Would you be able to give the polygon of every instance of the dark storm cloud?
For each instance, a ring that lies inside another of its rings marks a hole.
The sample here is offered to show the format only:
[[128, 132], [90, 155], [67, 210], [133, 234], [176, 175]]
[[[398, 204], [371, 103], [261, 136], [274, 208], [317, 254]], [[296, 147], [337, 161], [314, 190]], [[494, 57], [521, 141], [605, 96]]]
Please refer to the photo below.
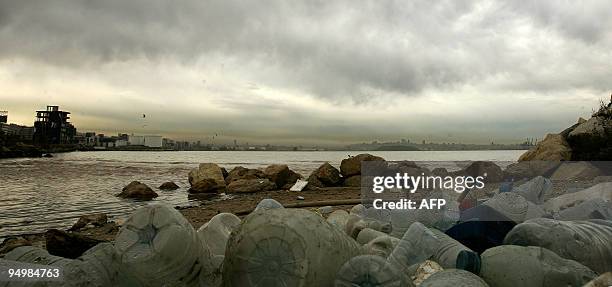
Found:
[[[83, 69], [109, 62], [143, 58], [153, 61], [172, 59], [188, 65], [198, 59], [219, 55], [253, 64], [251, 68], [267, 67], [265, 74], [252, 76], [266, 84], [302, 90], [320, 97], [351, 97], [359, 101], [386, 92], [417, 96], [424, 88], [451, 89], [457, 85], [478, 83], [493, 76], [513, 78], [502, 84], [504, 89], [539, 90], [593, 87], [592, 78], [599, 80], [595, 87], [604, 90], [610, 83], [610, 70], [594, 73], [580, 67], [579, 61], [587, 66], [598, 59], [588, 57], [589, 50], [610, 49], [610, 41], [604, 39], [610, 36], [612, 5], [609, 1], [591, 1], [583, 3], [561, 2], [416, 1], [238, 1], [234, 0], [204, 1], [172, 1], [146, 0], [87, 1], [1, 0], [0, 7], [0, 56], [4, 58], [23, 57], [62, 66]], [[587, 47], [575, 43], [558, 51], [544, 39], [520, 38], [530, 36], [509, 33], [520, 24], [528, 25], [530, 29], [569, 41], [576, 39], [589, 42]], [[557, 70], [571, 69], [555, 76], [546, 72], [550, 68]], [[526, 41], [526, 47], [513, 46], [517, 41]]]

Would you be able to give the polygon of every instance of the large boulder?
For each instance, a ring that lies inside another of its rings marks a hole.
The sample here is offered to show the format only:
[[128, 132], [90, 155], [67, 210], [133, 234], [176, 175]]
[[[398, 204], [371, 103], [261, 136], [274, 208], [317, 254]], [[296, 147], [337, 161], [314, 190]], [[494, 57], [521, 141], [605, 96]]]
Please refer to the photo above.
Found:
[[504, 171], [504, 178], [517, 181], [526, 178], [531, 178], [539, 176], [548, 177], [551, 175], [560, 164], [560, 162], [556, 161], [550, 161], [534, 160], [532, 161], [522, 161], [508, 165]]
[[232, 193], [252, 193], [262, 191], [266, 191], [275, 189], [276, 185], [267, 179], [239, 179], [231, 182], [227, 187], [227, 192]]
[[271, 182], [275, 183], [277, 188], [286, 188], [286, 187], [294, 184], [301, 176], [288, 168], [288, 166], [284, 164], [274, 164], [265, 168], [263, 172], [265, 177], [271, 181]]
[[132, 198], [145, 200], [149, 200], [158, 196], [158, 194], [153, 191], [149, 186], [138, 181], [133, 181], [123, 188], [121, 193], [117, 194], [118, 197], [128, 198]]
[[361, 162], [366, 161], [386, 161], [381, 157], [376, 156], [369, 154], [359, 154], [359, 155], [342, 160], [340, 168], [341, 173], [344, 177], [348, 177], [361, 174]]
[[318, 169], [312, 172], [308, 179], [309, 184], [316, 185], [320, 187], [331, 186], [337, 186], [341, 183], [342, 179], [340, 176], [339, 170], [337, 169], [327, 162], [322, 164]]
[[[193, 189], [197, 184], [205, 180], [213, 181], [213, 186], [215, 186], [215, 190], [223, 190], [226, 185], [222, 170], [217, 164], [211, 163], [201, 163], [198, 168], [194, 169], [189, 172], [188, 178], [189, 182]], [[210, 185], [209, 183], [204, 185]], [[202, 184], [199, 185], [202, 187]]]
[[251, 169], [240, 166], [237, 166], [230, 170], [227, 177], [225, 178], [225, 182], [228, 184], [236, 180], [243, 179], [258, 179], [265, 178], [263, 171], [256, 169]]
[[192, 185], [188, 191], [188, 192], [192, 194], [213, 193], [223, 192], [226, 188], [225, 184], [222, 186], [218, 184], [218, 182], [213, 179], [209, 178], [205, 178], [198, 181]]
[[48, 252], [53, 255], [74, 259], [80, 256], [89, 249], [104, 241], [102, 241], [88, 237], [75, 233], [71, 233], [55, 229], [51, 229], [44, 233], [46, 248]]
[[459, 173], [464, 175], [471, 176], [475, 178], [480, 176], [484, 177], [484, 182], [501, 182], [503, 179], [503, 172], [501, 168], [496, 164], [490, 161], [474, 161]]
[[534, 149], [528, 151], [519, 157], [519, 161], [543, 160], [546, 161], [566, 161], [571, 159], [572, 155], [572, 150], [568, 143], [562, 135], [556, 134], [548, 134], [543, 141], [539, 142]]
[[567, 140], [573, 151], [572, 156], [572, 160], [580, 161], [581, 160], [598, 160], [602, 161], [607, 160], [612, 160], [612, 130], [612, 111], [608, 114], [600, 112], [598, 116], [593, 116], [592, 118], [576, 127], [573, 131], [568, 134]]
[[344, 180], [343, 185], [347, 187], [361, 187], [361, 175], [355, 175], [350, 177], [349, 177]]

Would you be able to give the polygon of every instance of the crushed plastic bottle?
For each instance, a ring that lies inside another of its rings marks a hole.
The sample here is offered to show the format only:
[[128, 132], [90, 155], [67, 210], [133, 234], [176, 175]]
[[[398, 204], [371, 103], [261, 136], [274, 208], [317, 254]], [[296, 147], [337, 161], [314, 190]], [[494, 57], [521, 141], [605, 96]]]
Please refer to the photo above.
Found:
[[390, 222], [385, 222], [370, 218], [363, 218], [356, 215], [350, 214], [347, 221], [345, 228], [345, 232], [351, 237], [356, 239], [358, 235], [363, 229], [368, 228], [383, 232], [384, 233], [390, 233], [392, 230], [392, 226]]
[[561, 211], [554, 215], [554, 218], [558, 220], [586, 220], [595, 219], [612, 220], [612, 201], [606, 201], [600, 198], [595, 198], [580, 203], [574, 206], [565, 209]]
[[456, 269], [446, 269], [435, 273], [430, 276], [419, 285], [421, 287], [488, 287], [489, 285], [482, 279], [476, 275], [467, 271]]
[[332, 225], [340, 230], [344, 231], [349, 217], [349, 213], [344, 210], [338, 210], [334, 211], [328, 216], [326, 221]]
[[434, 228], [430, 228], [433, 234], [439, 239], [440, 243], [432, 257], [433, 260], [441, 265], [444, 269], [457, 268], [456, 264], [458, 256], [462, 251], [473, 252], [473, 251], [459, 242], [442, 232]]
[[274, 199], [266, 198], [267, 199], [262, 199], [257, 205], [255, 209], [255, 211], [264, 210], [266, 210], [278, 208], [284, 208], [282, 204], [275, 200]]
[[229, 213], [220, 213], [211, 218], [207, 223], [200, 227], [197, 231], [198, 236], [202, 245], [203, 254], [210, 254], [211, 258], [210, 259], [215, 271], [213, 272], [219, 275], [212, 274], [208, 276], [211, 277], [208, 281], [213, 283], [213, 285], [218, 285], [221, 283], [220, 268], [224, 260], [227, 242], [231, 233], [232, 232], [237, 229], [241, 222], [240, 218], [233, 214]]
[[514, 287], [518, 286], [531, 287], [582, 286], [597, 276], [591, 269], [575, 261], [563, 258], [548, 249], [533, 246], [525, 247], [513, 245], [504, 245], [489, 249], [481, 255], [482, 264], [480, 275], [490, 286], [503, 287]]
[[517, 193], [509, 192], [511, 193], [498, 193], [484, 203], [484, 205], [488, 206], [509, 218], [515, 222], [520, 223], [529, 219], [543, 217], [545, 213], [543, 209], [537, 205], [527, 200]]
[[32, 263], [34, 264], [62, 266], [72, 261], [72, 259], [68, 259], [63, 257], [55, 256], [50, 254], [45, 250], [41, 248], [32, 246], [20, 246], [7, 253], [4, 257], [5, 260], [17, 261], [27, 263]]
[[153, 286], [168, 285], [181, 285], [188, 286], [211, 285], [207, 276], [214, 272], [214, 267], [209, 259], [211, 255], [202, 250], [201, 245], [196, 232], [191, 225], [180, 213], [170, 206], [161, 204], [151, 204], [136, 210], [125, 223], [116, 237], [115, 245], [123, 268], [147, 285]]
[[389, 255], [388, 262], [399, 270], [405, 270], [415, 264], [419, 264], [433, 256], [438, 249], [440, 244], [440, 239], [429, 229], [417, 221], [410, 226], [392, 253]]
[[377, 255], [384, 258], [388, 258], [389, 256], [397, 246], [400, 241], [400, 239], [388, 235], [380, 236], [370, 241], [364, 245], [364, 254]]
[[225, 260], [223, 264], [223, 286], [238, 286], [242, 287], [255, 286], [332, 286], [338, 271], [346, 261], [355, 256], [360, 254], [361, 248], [356, 242], [340, 230], [325, 222], [322, 217], [311, 211], [300, 209], [274, 209], [261, 212], [255, 212], [246, 217], [238, 229], [231, 234], [227, 247]]
[[538, 176], [525, 183], [513, 189], [512, 191], [522, 196], [527, 200], [535, 204], [542, 204], [545, 196], [547, 194], [552, 190], [552, 182], [548, 179], [542, 176]]
[[542, 218], [527, 221], [514, 227], [506, 236], [504, 240], [504, 244], [509, 244], [525, 246], [538, 246], [546, 248], [565, 258], [577, 261], [597, 272], [603, 273], [612, 269], [612, 222], [603, 220], [583, 221], [560, 221], [552, 219]]
[[369, 228], [365, 228], [358, 233], [356, 240], [358, 243], [363, 245], [366, 244], [374, 239], [378, 237], [384, 236], [388, 236], [388, 234], [383, 232], [379, 231]]
[[392, 266], [388, 265], [384, 258], [373, 255], [361, 255], [350, 259], [340, 269], [334, 282], [334, 286], [339, 287], [354, 287], [358, 286], [369, 287], [381, 286], [398, 287], [403, 287], [414, 286], [408, 277], [402, 272], [400, 272]]

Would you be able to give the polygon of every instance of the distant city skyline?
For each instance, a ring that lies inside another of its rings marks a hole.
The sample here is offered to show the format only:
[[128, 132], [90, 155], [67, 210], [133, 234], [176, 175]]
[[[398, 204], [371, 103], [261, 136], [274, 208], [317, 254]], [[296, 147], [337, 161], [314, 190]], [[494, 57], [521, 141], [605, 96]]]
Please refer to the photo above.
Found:
[[498, 1], [387, 1], [383, 2], [325, 1], [271, 1], [266, 3], [225, 0], [167, 2], [154, 0], [110, 1], [0, 1], [0, 110], [9, 110], [9, 121], [32, 126], [36, 110], [52, 104], [71, 112], [72, 121], [79, 130], [115, 134], [121, 132], [162, 135], [177, 140], [204, 141], [216, 134], [215, 141], [230, 143], [237, 142], [318, 145], [335, 145], [406, 138], [416, 141], [479, 143], [513, 143], [559, 131], [576, 122], [579, 117], [589, 117], [599, 100], [608, 100], [612, 87], [612, 4], [608, 1], [569, 2], [538, 1], [532, 2]]

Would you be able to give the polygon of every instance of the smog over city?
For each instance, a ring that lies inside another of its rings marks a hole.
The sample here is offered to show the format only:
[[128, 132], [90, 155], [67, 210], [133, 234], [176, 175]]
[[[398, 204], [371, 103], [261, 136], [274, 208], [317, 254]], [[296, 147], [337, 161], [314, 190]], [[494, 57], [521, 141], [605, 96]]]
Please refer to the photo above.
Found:
[[266, 2], [212, 1], [0, 1], [0, 110], [9, 110], [9, 122], [32, 126], [36, 110], [51, 104], [71, 112], [71, 119], [80, 131], [94, 131], [115, 134], [120, 132], [163, 135], [169, 138], [205, 141], [215, 135], [218, 142], [289, 143], [332, 145], [408, 138], [414, 141], [486, 143], [516, 143], [560, 130], [576, 121], [579, 116], [588, 117], [601, 100], [607, 100], [612, 82], [612, 12], [607, 1], [570, 2], [458, 1], [363, 1]]

